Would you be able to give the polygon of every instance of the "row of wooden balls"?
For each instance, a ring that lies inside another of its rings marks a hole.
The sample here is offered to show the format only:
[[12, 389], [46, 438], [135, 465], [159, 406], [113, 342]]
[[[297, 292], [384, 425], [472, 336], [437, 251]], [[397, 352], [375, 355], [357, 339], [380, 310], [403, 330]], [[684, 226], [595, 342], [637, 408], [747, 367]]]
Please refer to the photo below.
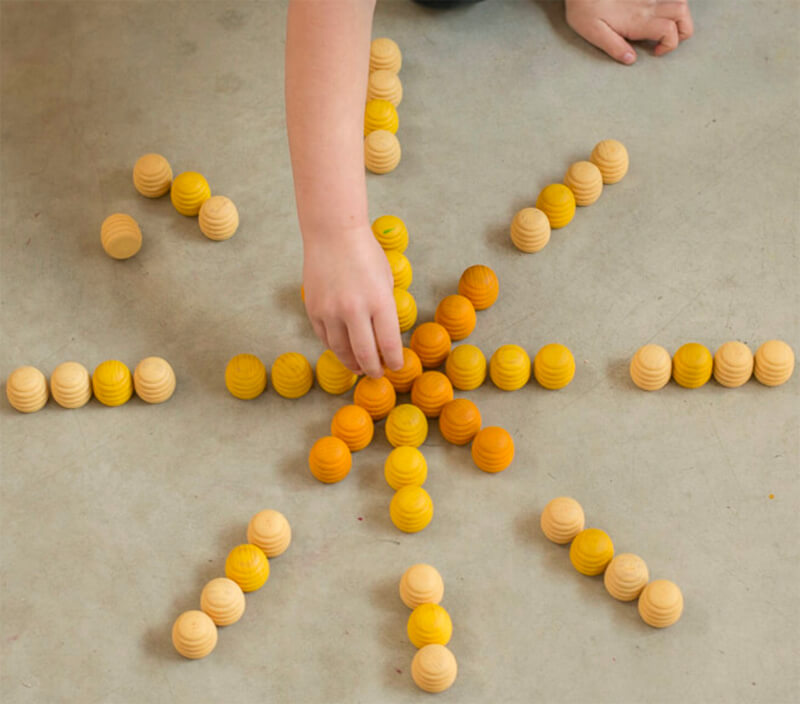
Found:
[[446, 647], [452, 637], [452, 622], [448, 613], [440, 604], [444, 594], [444, 582], [439, 572], [433, 566], [420, 563], [409, 567], [402, 576], [399, 585], [399, 594], [404, 604], [412, 610], [407, 623], [407, 635], [412, 644], [418, 649], [412, 661], [411, 670], [412, 679], [419, 688], [431, 694], [448, 690], [456, 680], [458, 669], [457, 662], [452, 652]]
[[399, 163], [402, 155], [400, 143], [396, 135], [399, 125], [399, 118], [396, 108], [403, 98], [403, 90], [398, 74], [402, 66], [402, 54], [396, 42], [386, 37], [374, 39], [370, 45], [369, 74], [364, 124], [364, 156], [366, 169], [375, 174], [385, 174], [394, 170]]
[[713, 357], [709, 349], [700, 343], [687, 343], [681, 346], [671, 358], [665, 347], [655, 344], [648, 344], [640, 348], [632, 358], [629, 369], [631, 378], [635, 385], [646, 391], [653, 391], [663, 388], [672, 377], [682, 387], [691, 389], [701, 387], [710, 380], [712, 374], [717, 382], [724, 387], [735, 388], [743, 385], [754, 375], [761, 384], [768, 386], [777, 386], [787, 382], [793, 373], [795, 358], [793, 350], [785, 341], [771, 340], [761, 344], [754, 355], [746, 344], [738, 341], [729, 341], [719, 347]]
[[[229, 198], [220, 195], [212, 196], [209, 184], [202, 174], [192, 171], [183, 172], [173, 179], [173, 173], [170, 163], [161, 154], [149, 153], [138, 158], [133, 170], [133, 183], [138, 193], [149, 198], [158, 198], [169, 192], [172, 204], [179, 213], [186, 216], [198, 216], [199, 229], [207, 238], [218, 241], [226, 240], [234, 235], [239, 225], [239, 215], [236, 206]], [[127, 259], [135, 255], [141, 248], [143, 239], [140, 226], [132, 216], [124, 213], [115, 213], [106, 217], [101, 226], [101, 243], [106, 253], [114, 259]]]
[[596, 202], [602, 193], [604, 184], [613, 184], [621, 181], [629, 169], [629, 158], [627, 150], [621, 142], [613, 139], [605, 139], [596, 144], [588, 161], [577, 161], [568, 168], [562, 183], [551, 184], [542, 189], [537, 198], [535, 207], [526, 207], [515, 214], [510, 227], [510, 234], [513, 244], [522, 251], [530, 253], [537, 252], [544, 248], [550, 240], [551, 230], [564, 227], [574, 218], [576, 206], [589, 206]]
[[202, 590], [200, 598], [200, 610], [190, 610], [183, 613], [174, 622], [172, 630], [172, 642], [179, 654], [190, 659], [204, 658], [214, 650], [218, 639], [218, 627], [231, 625], [239, 621], [245, 610], [245, 593], [258, 590], [266, 583], [270, 574], [269, 560], [279, 556], [287, 550], [291, 542], [291, 528], [285, 516], [276, 510], [266, 509], [254, 515], [249, 522], [247, 530], [247, 543], [236, 546], [228, 554], [225, 564], [225, 577], [215, 578], [208, 582]]
[[681, 589], [671, 581], [662, 579], [649, 581], [649, 573], [646, 563], [637, 555], [630, 553], [615, 554], [612, 539], [602, 530], [593, 528], [585, 529], [585, 516], [581, 505], [572, 497], [559, 497], [550, 501], [543, 510], [540, 521], [541, 529], [547, 538], [557, 544], [570, 544], [570, 561], [577, 571], [588, 576], [604, 575], [604, 585], [609, 594], [616, 599], [625, 602], [632, 602], [638, 598], [638, 611], [643, 621], [652, 627], [661, 628], [671, 626], [681, 618], [684, 603]]
[[33, 366], [21, 366], [7, 378], [6, 393], [10, 404], [17, 410], [24, 413], [36, 412], [45, 406], [50, 393], [60, 406], [70, 409], [79, 408], [87, 404], [93, 395], [101, 403], [107, 406], [118, 406], [127, 402], [135, 391], [138, 397], [147, 403], [154, 404], [165, 402], [173, 395], [176, 385], [176, 377], [170, 364], [162, 357], [147, 357], [138, 363], [132, 375], [129, 369], [123, 362], [116, 360], [107, 360], [98, 365], [91, 376], [86, 368], [78, 362], [71, 361], [60, 364], [52, 371], [49, 387], [45, 375]]

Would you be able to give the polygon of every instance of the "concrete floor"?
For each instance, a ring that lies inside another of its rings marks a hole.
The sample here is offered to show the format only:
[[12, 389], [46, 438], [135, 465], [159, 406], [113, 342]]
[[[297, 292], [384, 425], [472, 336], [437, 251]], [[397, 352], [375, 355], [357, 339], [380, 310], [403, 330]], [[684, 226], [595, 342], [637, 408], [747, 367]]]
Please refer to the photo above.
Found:
[[[405, 158], [394, 174], [369, 179], [372, 215], [398, 213], [410, 227], [415, 294], [425, 321], [467, 265], [483, 262], [498, 271], [503, 292], [470, 339], [488, 354], [503, 343], [520, 343], [533, 353], [545, 342], [560, 341], [574, 350], [579, 367], [573, 384], [556, 394], [533, 385], [511, 395], [487, 385], [473, 394], [487, 424], [505, 425], [514, 435], [518, 454], [511, 469], [495, 477], [476, 470], [466, 449], [446, 445], [435, 428], [425, 446], [436, 518], [424, 532], [406, 537], [390, 524], [382, 465], [389, 448], [383, 436], [356, 456], [353, 473], [338, 486], [321, 486], [307, 472], [306, 451], [344, 400], [319, 391], [292, 403], [270, 391], [253, 403], [234, 400], [222, 384], [225, 364], [235, 352], [255, 352], [268, 362], [289, 349], [316, 359], [320, 352], [299, 300], [301, 260], [283, 118], [283, 2], [2, 3], [2, 378], [21, 363], [49, 372], [71, 358], [91, 368], [104, 359], [163, 355], [175, 365], [179, 389], [169, 404], [63, 410], [52, 402], [40, 413], [23, 417], [2, 401], [2, 603], [0, 699], [4, 702], [191, 702], [380, 703], [427, 701], [408, 675], [412, 655], [396, 584], [405, 567], [422, 560], [436, 565], [444, 575], [460, 679], [436, 701], [467, 703], [789, 702], [798, 696], [798, 379], [772, 390], [753, 382], [736, 391], [717, 386], [646, 394], [631, 386], [626, 363], [637, 347], [653, 340], [673, 350], [686, 341], [759, 343], [778, 336], [800, 351], [798, 276], [798, 6], [793, 0], [693, 2], [697, 36], [665, 59], [642, 52], [633, 68], [619, 67], [571, 33], [559, 4], [495, 1], [440, 15], [401, 0], [379, 2], [374, 34], [394, 36], [405, 52], [400, 134]], [[564, 493], [581, 500], [590, 525], [607, 529], [618, 549], [643, 555], [653, 576], [674, 579], [683, 590], [687, 607], [678, 626], [658, 632], [640, 622], [635, 606], [612, 601], [599, 578], [582, 578], [570, 567], [567, 550], [546, 542], [537, 526], [547, 500]], [[243, 621], [221, 632], [217, 649], [206, 661], [186, 662], [171, 648], [170, 625], [181, 610], [195, 608], [205, 581], [222, 573], [226, 552], [243, 539], [248, 517], [268, 506], [288, 515], [296, 537], [263, 590], [249, 596]], [[624, 140], [631, 154], [631, 172], [534, 256], [512, 249], [506, 230], [514, 213], [608, 135]], [[148, 150], [165, 153], [177, 171], [197, 169], [241, 208], [242, 229], [230, 242], [212, 243], [164, 199], [150, 202], [136, 195], [129, 178], [135, 158]], [[122, 210], [140, 220], [146, 244], [130, 262], [113, 262], [100, 250], [99, 225], [107, 214]]]

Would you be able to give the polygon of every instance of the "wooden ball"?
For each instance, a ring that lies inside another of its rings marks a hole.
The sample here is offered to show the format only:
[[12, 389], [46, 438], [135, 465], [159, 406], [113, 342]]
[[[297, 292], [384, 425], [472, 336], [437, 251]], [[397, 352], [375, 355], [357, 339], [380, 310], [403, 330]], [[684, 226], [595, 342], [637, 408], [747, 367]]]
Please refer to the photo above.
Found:
[[549, 242], [551, 235], [551, 228], [549, 220], [546, 214], [537, 208], [527, 207], [517, 212], [512, 221], [510, 229], [510, 235], [512, 242], [517, 249], [527, 253], [534, 253], [543, 249]]
[[356, 386], [354, 394], [354, 403], [367, 410], [374, 422], [380, 420], [387, 416], [396, 403], [396, 393], [393, 386], [386, 377], [375, 378], [363, 377]]
[[226, 626], [231, 625], [239, 621], [245, 610], [245, 596], [240, 586], [233, 580], [226, 578], [216, 578], [208, 582], [202, 590], [200, 601], [202, 611], [210, 617], [216, 626]]
[[509, 344], [502, 346], [495, 351], [490, 360], [489, 373], [493, 383], [499, 388], [506, 391], [514, 391], [522, 388], [528, 383], [531, 373], [531, 361], [526, 351], [518, 345]]
[[289, 352], [281, 355], [276, 359], [271, 368], [271, 376], [273, 388], [283, 397], [289, 399], [296, 399], [305, 395], [312, 388], [314, 377], [312, 367], [308, 361], [301, 353]]
[[316, 441], [310, 450], [308, 462], [312, 475], [321, 482], [330, 484], [339, 482], [345, 478], [351, 469], [352, 463], [351, 453], [345, 442], [338, 437], [326, 436]]
[[480, 265], [474, 265], [467, 268], [460, 277], [458, 288], [458, 293], [469, 299], [476, 310], [483, 310], [488, 308], [497, 300], [499, 293], [499, 281], [493, 270], [486, 266]]
[[394, 288], [393, 293], [397, 312], [400, 331], [405, 332], [412, 328], [416, 322], [418, 313], [416, 303], [414, 297], [406, 290], [399, 288]]
[[564, 184], [572, 191], [577, 206], [589, 206], [596, 202], [602, 193], [603, 185], [603, 177], [599, 168], [593, 163], [589, 161], [579, 161], [572, 164], [567, 171], [564, 178]]
[[596, 144], [591, 154], [590, 160], [597, 166], [601, 173], [604, 184], [614, 184], [621, 180], [627, 173], [629, 166], [629, 158], [627, 150], [621, 142], [613, 139], [605, 139]]
[[232, 549], [228, 555], [225, 565], [225, 573], [227, 577], [237, 583], [243, 592], [252, 592], [262, 587], [269, 578], [270, 571], [268, 559], [262, 549], [252, 544], [242, 544]]
[[738, 341], [731, 341], [723, 344], [716, 351], [713, 361], [713, 376], [720, 385], [730, 388], [736, 388], [746, 383], [752, 375], [754, 364], [754, 357], [748, 346]]
[[439, 571], [431, 565], [419, 563], [410, 567], [403, 573], [399, 585], [399, 592], [401, 599], [406, 606], [412, 610], [423, 604], [439, 604], [443, 598], [444, 590], [444, 583]]
[[170, 364], [163, 358], [153, 356], [141, 360], [134, 370], [134, 386], [137, 396], [147, 403], [154, 404], [163, 403], [172, 397], [176, 387], [176, 377]]
[[604, 574], [604, 585], [609, 594], [615, 599], [626, 602], [635, 600], [644, 588], [649, 579], [649, 573], [646, 563], [639, 556], [629, 553], [622, 553], [614, 557], [608, 565]]
[[461, 390], [473, 390], [481, 386], [486, 378], [487, 370], [487, 363], [484, 355], [478, 347], [468, 344], [462, 344], [452, 349], [446, 361], [445, 371], [453, 386]]
[[576, 367], [574, 358], [570, 350], [564, 345], [554, 343], [543, 346], [537, 354], [534, 360], [534, 375], [538, 383], [546, 389], [555, 390], [563, 388], [571, 382], [575, 374]]
[[411, 349], [416, 352], [424, 368], [434, 368], [440, 366], [445, 360], [450, 352], [451, 342], [450, 336], [447, 330], [443, 325], [433, 322], [426, 322], [417, 327], [412, 335], [410, 342]]
[[443, 406], [439, 418], [439, 426], [442, 436], [450, 443], [458, 445], [465, 445], [472, 441], [481, 428], [482, 418], [478, 408], [470, 399], [460, 398], [449, 402]]
[[247, 532], [247, 539], [248, 543], [255, 545], [263, 551], [268, 558], [274, 558], [283, 554], [288, 548], [291, 542], [292, 536], [290, 524], [284, 515], [277, 510], [265, 509], [254, 515], [249, 522]]
[[399, 119], [397, 111], [392, 103], [388, 100], [374, 99], [367, 102], [365, 109], [364, 128], [364, 135], [365, 137], [372, 132], [378, 130], [385, 130], [390, 132], [395, 135], [399, 126]]
[[409, 236], [407, 228], [404, 222], [399, 217], [392, 215], [385, 215], [379, 217], [372, 223], [371, 228], [376, 239], [382, 248], [386, 251], [397, 251], [402, 253], [407, 249], [409, 242]]
[[645, 391], [652, 391], [659, 390], [667, 384], [672, 375], [672, 359], [668, 351], [660, 345], [648, 344], [638, 349], [630, 363], [629, 372], [632, 380], [636, 386]]
[[661, 579], [653, 581], [646, 585], [639, 596], [638, 611], [643, 621], [648, 625], [655, 628], [663, 628], [671, 626], [679, 620], [683, 612], [684, 601], [681, 591], [677, 585], [668, 580]]
[[449, 379], [443, 374], [437, 371], [428, 371], [419, 376], [413, 383], [411, 391], [411, 400], [413, 404], [421, 409], [428, 418], [438, 417], [444, 405], [453, 399], [453, 388]]
[[540, 524], [542, 531], [549, 540], [557, 544], [564, 544], [569, 543], [584, 529], [585, 523], [584, 511], [579, 503], [571, 497], [557, 497], [548, 502], [541, 515]]
[[794, 352], [788, 344], [780, 340], [772, 340], [762, 344], [758, 349], [755, 356], [754, 372], [757, 380], [762, 384], [769, 386], [778, 386], [789, 380], [793, 372], [795, 361]]
[[358, 378], [358, 376], [346, 367], [338, 358], [332, 350], [329, 349], [324, 351], [317, 361], [315, 371], [317, 381], [320, 387], [326, 392], [333, 395], [339, 395], [345, 393], [354, 386]]
[[681, 346], [674, 355], [672, 369], [675, 382], [685, 388], [692, 389], [701, 387], [712, 377], [713, 359], [709, 350], [700, 343], [688, 343]]
[[47, 403], [48, 397], [47, 381], [43, 373], [34, 367], [30, 366], [22, 366], [13, 371], [9, 376], [6, 383], [6, 392], [9, 403], [18, 411], [24, 413], [32, 413], [38, 411]]
[[514, 446], [513, 437], [504, 429], [493, 425], [482, 429], [475, 436], [472, 442], [471, 451], [473, 460], [480, 469], [488, 473], [498, 473], [508, 468], [514, 459]]
[[368, 446], [372, 440], [374, 433], [374, 422], [366, 409], [355, 404], [342, 407], [334, 414], [331, 424], [331, 435], [342, 440], [351, 452], [356, 452]]
[[387, 416], [385, 427], [386, 438], [393, 447], [407, 446], [418, 447], [424, 443], [428, 433], [428, 423], [425, 415], [419, 408], [411, 404], [401, 404], [394, 407]]
[[210, 616], [202, 611], [192, 610], [181, 614], [174, 623], [172, 630], [172, 642], [179, 654], [188, 659], [201, 659], [210, 654], [216, 646], [218, 637], [217, 628]]
[[133, 393], [133, 387], [132, 376], [127, 366], [119, 360], [108, 360], [100, 364], [95, 368], [92, 378], [92, 385], [95, 398], [104, 405], [113, 407], [122, 405], [130, 399]]
[[570, 548], [570, 559], [575, 569], [584, 575], [591, 576], [602, 574], [614, 555], [614, 547], [610, 538], [603, 530], [590, 528], [582, 531], [573, 539]]
[[394, 170], [401, 160], [402, 152], [398, 138], [391, 132], [386, 130], [376, 130], [371, 132], [365, 137], [364, 144], [365, 165], [368, 170], [376, 174], [385, 174]]
[[129, 215], [121, 213], [117, 213], [107, 216], [101, 226], [101, 243], [104, 250], [109, 256], [118, 260], [123, 260], [134, 256], [140, 249], [142, 245], [142, 232], [137, 222]]
[[140, 157], [134, 165], [133, 174], [133, 182], [136, 189], [141, 195], [151, 198], [158, 198], [170, 190], [173, 174], [171, 167], [166, 158], [159, 154], [149, 153]]
[[86, 368], [78, 362], [69, 361], [58, 365], [52, 372], [50, 382], [50, 389], [54, 399], [60, 406], [70, 409], [79, 408], [85, 405], [92, 397], [91, 378]]
[[401, 369], [396, 371], [384, 368], [385, 376], [390, 382], [398, 393], [408, 393], [410, 390], [415, 379], [420, 376], [423, 372], [421, 361], [415, 352], [407, 347], [403, 347], [403, 365]]
[[170, 193], [171, 201], [176, 210], [184, 216], [196, 216], [204, 202], [212, 196], [209, 185], [205, 178], [197, 172], [188, 171], [180, 174], [173, 180]]
[[558, 229], [567, 225], [574, 217], [576, 205], [575, 197], [571, 190], [563, 184], [554, 183], [547, 186], [540, 192], [536, 202], [536, 208], [545, 213], [552, 229]]
[[389, 250], [385, 252], [392, 271], [394, 287], [407, 290], [413, 281], [413, 271], [410, 263], [405, 255], [395, 250]]
[[202, 233], [211, 240], [222, 241], [229, 239], [236, 233], [239, 225], [239, 214], [234, 202], [225, 196], [217, 195], [209, 198], [202, 203], [198, 216], [198, 224]]
[[431, 497], [421, 486], [404, 486], [396, 492], [390, 503], [390, 517], [394, 525], [400, 530], [407, 533], [415, 533], [424, 529], [432, 520], [434, 509]]
[[410, 614], [407, 624], [407, 630], [408, 638], [415, 647], [420, 648], [430, 644], [446, 645], [452, 637], [452, 621], [447, 611], [440, 604], [430, 603], [418, 605]]
[[455, 657], [446, 646], [434, 643], [424, 646], [418, 650], [412, 661], [411, 670], [412, 679], [419, 688], [428, 693], [437, 693], [445, 691], [451, 687], [456, 680], [458, 669]]
[[254, 355], [242, 353], [235, 356], [227, 363], [225, 374], [225, 383], [228, 390], [234, 397], [244, 400], [250, 400], [259, 396], [265, 389], [267, 385], [267, 375], [266, 368], [259, 358]]
[[427, 478], [427, 465], [424, 455], [417, 448], [408, 446], [400, 446], [391, 451], [384, 464], [384, 476], [388, 485], [396, 491], [406, 486], [422, 486]]
[[476, 326], [476, 312], [470, 300], [459, 294], [446, 296], [439, 304], [435, 312], [435, 321], [446, 329], [451, 340], [461, 340], [469, 336]]
[[385, 70], [396, 74], [400, 72], [402, 65], [402, 54], [398, 45], [390, 38], [383, 37], [372, 40], [370, 48], [369, 72]]
[[389, 70], [373, 70], [369, 75], [367, 90], [367, 101], [378, 99], [386, 100], [396, 107], [401, 103], [403, 96], [403, 89], [401, 81], [396, 73]]

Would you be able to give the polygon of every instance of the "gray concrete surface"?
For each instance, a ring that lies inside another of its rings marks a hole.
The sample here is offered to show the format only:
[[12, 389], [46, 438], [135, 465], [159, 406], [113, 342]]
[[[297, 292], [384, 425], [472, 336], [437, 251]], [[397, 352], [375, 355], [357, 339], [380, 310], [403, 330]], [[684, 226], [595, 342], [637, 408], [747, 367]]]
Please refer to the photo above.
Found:
[[[435, 428], [425, 447], [437, 516], [424, 533], [401, 536], [390, 523], [382, 465], [389, 448], [383, 436], [358, 456], [347, 482], [321, 487], [306, 470], [306, 451], [344, 400], [315, 391], [297, 403], [270, 392], [250, 404], [232, 399], [223, 387], [223, 367], [235, 352], [254, 351], [269, 363], [284, 350], [320, 354], [300, 303], [301, 249], [294, 214], [282, 101], [283, 2], [2, 3], [2, 378], [23, 363], [46, 371], [71, 358], [92, 367], [108, 357], [134, 364], [151, 353], [170, 359], [180, 380], [175, 398], [161, 408], [133, 400], [122, 408], [47, 409], [24, 417], [2, 402], [2, 675], [0, 697], [4, 702], [183, 702], [390, 703], [427, 700], [411, 683], [405, 609], [396, 595], [397, 578], [412, 562], [429, 561], [443, 573], [461, 676], [439, 702], [477, 702], [790, 702], [798, 696], [798, 378], [782, 388], [668, 388], [654, 395], [635, 390], [627, 377], [627, 360], [645, 342], [718, 344], [738, 337], [753, 346], [777, 336], [798, 348], [798, 8], [794, 0], [693, 2], [697, 36], [665, 60], [647, 54], [632, 69], [616, 65], [570, 32], [559, 4], [493, 1], [441, 15], [400, 0], [379, 3], [374, 33], [395, 37], [405, 52], [400, 134], [405, 158], [393, 175], [369, 178], [372, 216], [395, 212], [409, 223], [415, 294], [424, 320], [469, 263], [486, 262], [498, 272], [503, 292], [470, 339], [488, 353], [510, 341], [530, 349], [558, 340], [574, 349], [579, 367], [573, 384], [557, 394], [532, 386], [510, 395], [486, 385], [473, 395], [487, 423], [507, 426], [517, 441], [514, 467], [497, 477], [477, 472], [467, 450], [446, 445]], [[565, 493], [583, 502], [590, 525], [607, 529], [619, 549], [645, 557], [654, 576], [676, 580], [687, 599], [682, 622], [665, 632], [646, 628], [633, 606], [611, 601], [600, 582], [572, 571], [566, 550], [548, 543], [538, 531], [538, 514], [548, 499]], [[216, 653], [202, 662], [183, 661], [170, 645], [170, 624], [182, 609], [196, 608], [204, 581], [221, 574], [227, 550], [242, 540], [249, 515], [267, 506], [286, 513], [296, 538], [238, 624], [221, 632]], [[607, 135], [622, 139], [631, 151], [631, 172], [536, 255], [518, 254], [506, 236], [511, 215]], [[145, 151], [162, 151], [177, 170], [197, 169], [241, 207], [242, 229], [229, 243], [210, 243], [165, 200], [139, 198], [129, 181], [132, 164]], [[123, 264], [106, 258], [99, 245], [100, 221], [121, 209], [142, 224], [146, 243], [137, 257]]]

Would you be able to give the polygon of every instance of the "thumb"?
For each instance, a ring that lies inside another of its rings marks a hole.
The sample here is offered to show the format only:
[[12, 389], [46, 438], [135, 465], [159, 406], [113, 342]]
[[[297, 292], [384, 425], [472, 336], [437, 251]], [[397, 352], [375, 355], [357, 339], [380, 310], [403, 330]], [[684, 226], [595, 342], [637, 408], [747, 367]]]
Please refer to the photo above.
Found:
[[588, 26], [583, 36], [590, 42], [607, 53], [610, 56], [619, 62], [628, 65], [634, 63], [636, 59], [636, 54], [632, 46], [618, 33], [613, 29], [604, 21], [599, 20]]

